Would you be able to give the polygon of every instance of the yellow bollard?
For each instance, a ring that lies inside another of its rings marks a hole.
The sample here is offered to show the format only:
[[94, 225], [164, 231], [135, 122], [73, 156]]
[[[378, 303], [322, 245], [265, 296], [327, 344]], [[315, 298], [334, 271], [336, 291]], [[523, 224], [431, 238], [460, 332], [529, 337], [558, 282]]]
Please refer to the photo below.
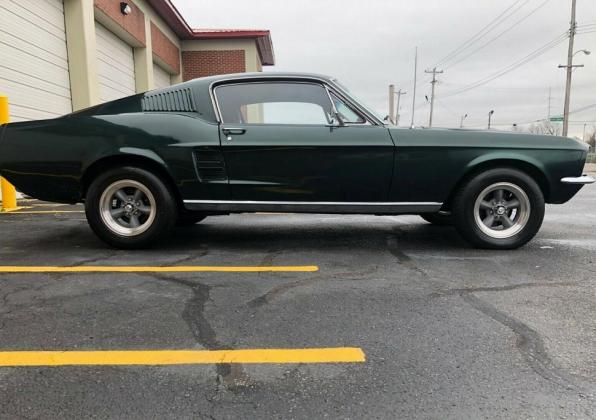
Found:
[[[1, 211], [11, 211], [17, 209], [16, 192], [15, 188], [8, 181], [3, 178], [0, 178], [0, 184], [2, 196], [2, 206]], [[0, 94], [0, 124], [9, 123], [9, 109], [8, 98], [5, 96]]]

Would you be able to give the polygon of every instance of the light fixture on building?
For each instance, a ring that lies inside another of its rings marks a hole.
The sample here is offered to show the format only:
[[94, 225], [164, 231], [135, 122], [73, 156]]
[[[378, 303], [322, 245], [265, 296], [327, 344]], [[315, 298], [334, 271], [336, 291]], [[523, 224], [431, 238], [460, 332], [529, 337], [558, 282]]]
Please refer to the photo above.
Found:
[[132, 12], [132, 8], [130, 6], [127, 2], [121, 2], [120, 5], [120, 9], [122, 14], [124, 15], [128, 15]]

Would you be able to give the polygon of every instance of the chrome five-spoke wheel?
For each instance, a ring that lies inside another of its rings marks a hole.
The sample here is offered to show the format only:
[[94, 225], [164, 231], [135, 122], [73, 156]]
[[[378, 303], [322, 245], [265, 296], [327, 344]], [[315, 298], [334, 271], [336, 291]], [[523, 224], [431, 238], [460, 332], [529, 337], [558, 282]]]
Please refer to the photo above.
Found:
[[522, 230], [527, 224], [530, 217], [531, 206], [530, 201], [526, 193], [518, 186], [512, 183], [506, 182], [499, 182], [486, 187], [478, 196], [475, 202], [474, 209], [475, 222], [479, 229], [487, 235], [493, 238], [500, 239], [510, 238]]
[[109, 185], [103, 192], [99, 201], [101, 219], [108, 228], [116, 234], [129, 237], [138, 235], [144, 232], [151, 227], [155, 219], [156, 213], [156, 202], [154, 197], [149, 188], [137, 181], [128, 179], [124, 179], [115, 182]]

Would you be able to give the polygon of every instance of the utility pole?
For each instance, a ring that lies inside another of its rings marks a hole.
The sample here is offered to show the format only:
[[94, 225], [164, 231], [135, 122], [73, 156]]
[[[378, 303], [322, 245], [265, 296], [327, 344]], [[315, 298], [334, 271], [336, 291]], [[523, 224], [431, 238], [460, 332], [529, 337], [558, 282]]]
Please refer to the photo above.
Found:
[[437, 82], [436, 78], [436, 74], [440, 74], [444, 72], [442, 70], [438, 71], [436, 67], [435, 67], [431, 70], [425, 70], [425, 73], [432, 74], [433, 76], [431, 83], [432, 88], [431, 89], [430, 111], [429, 122], [429, 127], [432, 127], [433, 115], [434, 102], [435, 94], [435, 85]]
[[467, 114], [460, 116], [460, 128], [463, 128], [463, 123], [466, 118], [467, 118], [468, 114]]
[[491, 126], [491, 121], [492, 115], [493, 115], [495, 111], [494, 110], [490, 110], [492, 111], [489, 111], [488, 116], [488, 130], [490, 130]]
[[389, 106], [388, 110], [389, 112], [388, 114], [390, 123], [395, 124], [394, 115], [394, 103], [395, 87], [392, 83], [389, 86]]
[[414, 127], [415, 109], [416, 89], [417, 79], [417, 56], [418, 58], [417, 50], [417, 46], [415, 49], [415, 53], [414, 74], [414, 80], [413, 93], [412, 108], [411, 125], [412, 129]]
[[398, 125], [399, 123], [399, 119], [400, 115], [399, 112], [400, 106], [400, 102], [401, 96], [406, 94], [408, 92], [400, 88], [395, 94], [397, 95], [397, 104], [395, 114], [395, 125]]
[[572, 65], [573, 59], [574, 38], [576, 31], [577, 22], [576, 21], [576, 0], [572, 0], [571, 19], [569, 33], [569, 39], [567, 63], [567, 66], [559, 65], [559, 69], [565, 67], [567, 72], [566, 77], [566, 86], [564, 107], [563, 124], [562, 136], [568, 136], [570, 96], [572, 73], [573, 67], [581, 67]]

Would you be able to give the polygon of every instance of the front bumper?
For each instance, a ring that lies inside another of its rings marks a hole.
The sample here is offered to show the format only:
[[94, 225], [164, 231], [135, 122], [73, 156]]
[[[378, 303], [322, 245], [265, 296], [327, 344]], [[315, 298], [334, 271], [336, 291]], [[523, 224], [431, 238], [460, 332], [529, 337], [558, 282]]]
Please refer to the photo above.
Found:
[[566, 184], [581, 185], [591, 184], [595, 182], [596, 182], [596, 179], [590, 176], [584, 174], [584, 175], [577, 177], [565, 177], [560, 180], [561, 182]]

